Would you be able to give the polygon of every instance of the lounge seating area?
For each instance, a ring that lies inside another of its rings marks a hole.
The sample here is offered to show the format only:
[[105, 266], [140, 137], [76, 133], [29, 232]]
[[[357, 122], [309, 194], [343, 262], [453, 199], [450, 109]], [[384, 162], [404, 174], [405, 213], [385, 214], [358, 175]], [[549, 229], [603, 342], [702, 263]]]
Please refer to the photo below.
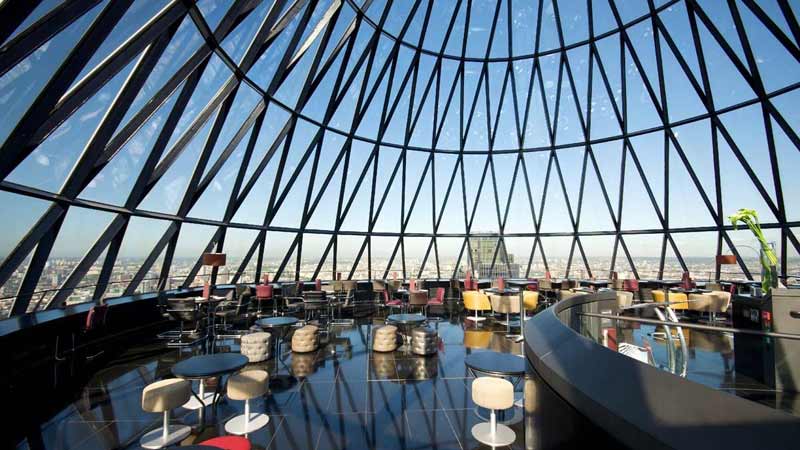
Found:
[[800, 194], [800, 0], [0, 0], [0, 347], [7, 369], [0, 372], [0, 395], [8, 405], [0, 449], [63, 450], [183, 448], [187, 450], [350, 449], [416, 450], [614, 448], [782, 448], [800, 442]]

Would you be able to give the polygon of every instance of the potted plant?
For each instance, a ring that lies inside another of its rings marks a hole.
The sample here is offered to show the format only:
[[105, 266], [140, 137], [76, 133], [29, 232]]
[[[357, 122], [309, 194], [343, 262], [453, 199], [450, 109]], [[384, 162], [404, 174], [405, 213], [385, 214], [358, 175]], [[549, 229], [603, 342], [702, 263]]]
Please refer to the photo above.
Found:
[[745, 223], [755, 236], [759, 242], [761, 249], [759, 256], [762, 267], [762, 290], [765, 295], [769, 294], [771, 289], [778, 286], [777, 269], [777, 258], [773, 249], [766, 239], [761, 229], [757, 213], [755, 210], [742, 208], [728, 218], [736, 231], [740, 222]]

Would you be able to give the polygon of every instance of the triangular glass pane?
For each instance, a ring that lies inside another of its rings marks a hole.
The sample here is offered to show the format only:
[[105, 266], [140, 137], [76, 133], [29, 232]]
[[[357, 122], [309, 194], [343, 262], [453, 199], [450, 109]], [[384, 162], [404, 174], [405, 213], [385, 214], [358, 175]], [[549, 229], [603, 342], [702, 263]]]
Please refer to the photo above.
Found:
[[6, 180], [51, 192], [59, 192], [74, 166], [79, 160], [94, 132], [100, 124], [135, 63], [131, 62], [57, 128], [8, 176]]

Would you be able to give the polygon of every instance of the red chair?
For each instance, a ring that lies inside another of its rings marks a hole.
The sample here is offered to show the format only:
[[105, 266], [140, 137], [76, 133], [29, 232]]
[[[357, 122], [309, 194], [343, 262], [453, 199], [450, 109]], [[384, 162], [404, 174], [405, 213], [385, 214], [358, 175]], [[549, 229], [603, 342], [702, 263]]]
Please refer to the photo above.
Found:
[[221, 436], [219, 437], [213, 438], [199, 443], [199, 445], [204, 446], [214, 447], [225, 450], [251, 450], [251, 443], [247, 438], [239, 436]]
[[263, 306], [265, 302], [272, 301], [273, 305], [273, 315], [277, 315], [277, 305], [274, 299], [273, 285], [266, 284], [262, 285], [256, 285], [256, 298], [258, 302], [259, 306], [259, 313], [263, 313]]
[[538, 291], [538, 281], [536, 280], [529, 280], [529, 282], [526, 287], [528, 291]]
[[634, 294], [634, 298], [639, 298], [639, 283], [637, 279], [625, 279], [623, 282], [623, 291], [630, 292]]
[[[432, 298], [429, 298], [427, 305], [424, 309], [424, 313], [427, 318], [428, 316], [427, 309], [431, 306], [440, 306], [444, 305], [445, 289], [440, 287], [436, 289], [436, 296]], [[437, 321], [442, 319], [438, 317], [431, 319], [430, 318], [427, 320], [432, 320]]]
[[399, 308], [402, 312], [403, 306], [403, 302], [399, 299], [394, 299], [389, 297], [389, 293], [387, 289], [383, 291], [384, 299], [384, 305], [390, 308]]

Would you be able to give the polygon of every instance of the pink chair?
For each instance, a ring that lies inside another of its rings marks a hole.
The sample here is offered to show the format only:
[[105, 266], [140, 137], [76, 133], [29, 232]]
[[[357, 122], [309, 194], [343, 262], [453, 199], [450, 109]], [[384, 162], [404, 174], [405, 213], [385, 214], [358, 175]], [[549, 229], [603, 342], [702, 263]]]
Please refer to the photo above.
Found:
[[402, 301], [398, 299], [394, 299], [389, 297], [389, 295], [388, 290], [384, 290], [386, 291], [383, 291], [384, 299], [384, 305], [390, 308], [398, 308], [402, 311], [404, 306]]
[[[436, 289], [436, 296], [432, 298], [429, 298], [428, 302], [424, 310], [424, 316], [428, 317], [427, 309], [431, 306], [440, 306], [444, 305], [445, 289], [440, 287]], [[437, 317], [432, 319], [427, 319], [437, 321], [442, 319]]]
[[263, 306], [264, 302], [273, 301], [273, 315], [277, 315], [277, 305], [273, 297], [273, 286], [268, 284], [262, 285], [256, 285], [256, 299], [259, 305], [259, 313], [263, 313]]

